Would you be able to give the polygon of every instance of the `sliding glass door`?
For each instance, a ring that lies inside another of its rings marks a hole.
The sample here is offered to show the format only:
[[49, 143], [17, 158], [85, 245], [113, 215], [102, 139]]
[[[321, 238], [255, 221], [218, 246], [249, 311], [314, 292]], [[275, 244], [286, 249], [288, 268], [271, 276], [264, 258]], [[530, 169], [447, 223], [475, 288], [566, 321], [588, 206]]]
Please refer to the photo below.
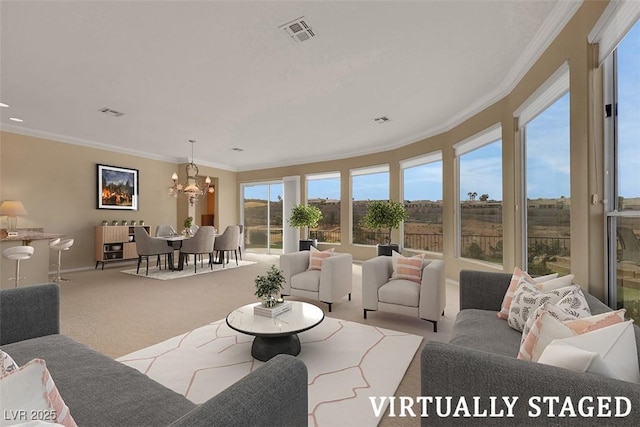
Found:
[[270, 183], [268, 184], [247, 184], [242, 186], [243, 201], [242, 206], [242, 215], [245, 228], [244, 238], [245, 250], [251, 252], [282, 254], [283, 222], [283, 183]]

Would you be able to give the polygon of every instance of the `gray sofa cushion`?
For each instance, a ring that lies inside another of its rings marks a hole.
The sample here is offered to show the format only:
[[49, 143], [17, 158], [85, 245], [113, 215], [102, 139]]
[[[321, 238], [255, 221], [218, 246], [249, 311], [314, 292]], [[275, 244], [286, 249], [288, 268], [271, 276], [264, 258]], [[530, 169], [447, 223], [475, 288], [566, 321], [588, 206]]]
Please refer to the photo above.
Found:
[[450, 344], [458, 345], [462, 347], [469, 348], [510, 357], [517, 357], [518, 352], [522, 335], [523, 334], [511, 328], [506, 321], [497, 317], [497, 312], [477, 309], [467, 309], [458, 313], [454, 327]]
[[20, 366], [35, 358], [39, 358], [44, 360], [74, 419], [79, 426], [152, 426], [167, 425], [193, 409], [196, 405], [181, 395], [161, 385], [138, 371], [97, 352], [63, 335], [50, 335], [1, 346], [3, 350], [12, 356]]

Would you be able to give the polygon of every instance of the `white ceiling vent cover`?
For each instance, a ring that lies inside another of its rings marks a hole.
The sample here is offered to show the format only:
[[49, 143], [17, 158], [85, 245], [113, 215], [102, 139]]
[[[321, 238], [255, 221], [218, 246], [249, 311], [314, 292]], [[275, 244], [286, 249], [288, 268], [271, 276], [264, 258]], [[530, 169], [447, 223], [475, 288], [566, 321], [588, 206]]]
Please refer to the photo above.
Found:
[[279, 29], [284, 29], [287, 34], [297, 42], [303, 42], [309, 40], [315, 36], [315, 34], [310, 26], [303, 16], [287, 23], [279, 27]]
[[124, 113], [106, 107], [99, 109], [99, 112], [115, 117], [120, 117], [124, 115]]

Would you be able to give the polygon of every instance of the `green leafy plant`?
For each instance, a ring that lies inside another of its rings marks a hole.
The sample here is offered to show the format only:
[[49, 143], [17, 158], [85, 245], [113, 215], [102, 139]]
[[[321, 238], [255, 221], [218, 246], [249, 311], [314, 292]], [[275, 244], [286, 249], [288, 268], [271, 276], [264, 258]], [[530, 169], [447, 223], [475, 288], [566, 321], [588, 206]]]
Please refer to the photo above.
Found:
[[189, 216], [184, 221], [183, 225], [185, 229], [187, 229], [191, 228], [193, 220], [193, 217]]
[[264, 298], [277, 293], [282, 289], [285, 282], [286, 281], [281, 271], [274, 265], [272, 265], [265, 275], [258, 276], [255, 280], [256, 289], [255, 294], [258, 298]]
[[306, 205], [298, 204], [293, 207], [291, 212], [291, 216], [288, 220], [288, 223], [293, 227], [304, 227], [315, 228], [318, 226], [318, 222], [322, 219], [322, 213], [320, 209], [315, 206], [311, 205]]
[[391, 243], [391, 234], [392, 230], [398, 228], [402, 222], [408, 218], [408, 214], [404, 205], [400, 202], [388, 201], [370, 201], [367, 208], [367, 211], [361, 221], [362, 226], [372, 230], [388, 229], [386, 245]]

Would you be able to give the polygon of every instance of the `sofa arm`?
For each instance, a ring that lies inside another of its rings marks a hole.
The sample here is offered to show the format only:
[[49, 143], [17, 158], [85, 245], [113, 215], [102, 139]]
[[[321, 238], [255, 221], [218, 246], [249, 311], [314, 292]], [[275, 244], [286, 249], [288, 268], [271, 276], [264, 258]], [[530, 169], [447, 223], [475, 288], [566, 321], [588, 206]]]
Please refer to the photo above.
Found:
[[0, 290], [0, 345], [3, 345], [38, 337], [60, 333], [60, 290], [58, 284], [45, 284], [4, 290]]
[[[491, 411], [489, 396], [497, 396], [502, 408], [506, 410], [506, 406], [502, 403], [502, 396], [518, 398], [514, 406], [514, 417], [463, 419], [474, 425], [502, 425], [506, 426], [543, 425], [551, 423], [556, 425], [597, 426], [604, 425], [640, 425], [640, 407], [636, 407], [640, 401], [640, 385], [586, 373], [580, 373], [564, 369], [438, 342], [428, 342], [421, 353], [421, 396], [451, 396], [455, 406], [462, 395], [472, 409], [474, 404], [473, 396], [479, 396], [481, 409]], [[577, 409], [579, 400], [587, 396], [593, 397], [592, 406], [597, 407], [596, 396], [611, 396], [611, 409], [615, 408], [614, 396], [621, 396], [629, 399], [632, 405], [631, 412], [624, 418], [581, 417]], [[560, 406], [556, 403], [554, 410], [556, 417], [548, 418], [549, 404], [533, 402], [543, 411], [537, 418], [528, 413], [537, 409], [528, 402], [532, 396], [559, 396]], [[422, 417], [422, 425], [454, 426], [460, 424], [462, 418], [448, 417], [438, 417], [432, 405], [428, 417]], [[566, 397], [570, 397], [577, 414], [577, 418], [557, 417]]]
[[308, 375], [306, 365], [300, 360], [290, 355], [278, 355], [239, 381], [174, 422], [169, 426], [174, 427], [182, 426], [187, 427], [236, 426], [308, 426]]
[[459, 294], [460, 310], [471, 308], [494, 311], [500, 311], [503, 299], [511, 280], [512, 275], [505, 273], [499, 273], [468, 270], [461, 270], [459, 283], [460, 287]]
[[308, 269], [309, 265], [309, 251], [300, 251], [280, 255], [280, 268], [282, 271], [286, 282], [283, 284], [282, 295], [290, 295], [291, 289], [291, 277]]

